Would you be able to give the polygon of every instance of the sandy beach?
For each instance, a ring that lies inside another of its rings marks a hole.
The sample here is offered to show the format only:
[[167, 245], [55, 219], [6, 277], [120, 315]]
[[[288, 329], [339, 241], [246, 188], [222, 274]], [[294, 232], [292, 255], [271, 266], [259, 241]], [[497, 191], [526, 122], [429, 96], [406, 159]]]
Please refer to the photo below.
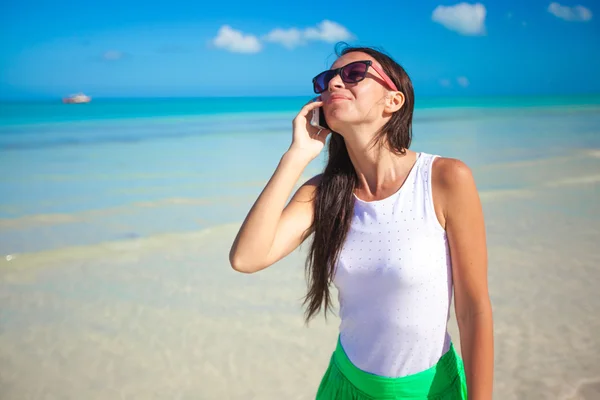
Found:
[[[488, 278], [494, 325], [494, 400], [600, 400], [600, 51], [600, 5], [600, 1], [472, 2], [301, 3], [274, 1], [204, 2], [200, 1], [36, 2], [9, 0], [0, 10], [0, 330], [0, 400], [314, 400], [339, 339], [339, 291], [331, 284], [332, 310], [305, 323], [306, 263], [312, 237], [279, 262], [252, 275], [234, 271], [228, 255], [241, 225], [290, 148], [305, 147], [304, 119], [311, 139], [313, 111], [323, 110], [327, 125], [360, 146], [369, 136], [395, 135], [394, 142], [419, 153], [461, 160], [472, 171], [484, 211], [488, 259]], [[443, 282], [420, 266], [431, 266], [422, 254], [443, 262], [443, 250], [417, 244], [414, 236], [387, 241], [381, 251], [398, 256], [400, 284], [414, 287], [418, 297], [382, 295], [387, 282], [362, 282], [358, 292], [375, 306], [388, 305], [397, 315], [386, 319], [402, 326], [388, 351], [407, 350], [417, 359], [430, 359], [410, 343], [430, 343], [420, 330], [443, 333], [444, 325], [425, 304], [436, 303], [436, 281]], [[422, 234], [431, 217], [414, 200], [396, 206], [406, 218], [395, 226], [397, 235]], [[305, 166], [288, 199], [307, 181], [324, 171], [329, 161], [329, 133], [320, 130], [326, 146]], [[373, 365], [374, 352], [364, 364], [348, 351], [355, 363], [380, 374], [396, 375], [422, 368], [411, 365]], [[386, 260], [366, 239], [349, 267], [365, 271], [364, 260]], [[433, 185], [422, 191], [408, 178], [400, 199], [435, 198]], [[461, 342], [452, 298], [447, 329], [459, 354], [470, 346]], [[401, 171], [381, 170], [388, 165], [404, 166], [381, 157], [376, 179], [401, 178]], [[416, 274], [404, 280], [404, 267], [414, 261]], [[379, 334], [380, 349], [390, 335]], [[385, 323], [386, 318], [372, 318], [374, 325]], [[360, 330], [370, 323], [347, 324]], [[367, 165], [352, 156], [360, 170]], [[487, 377], [480, 389], [489, 392]]]
[[[307, 326], [303, 324], [301, 302], [305, 287], [302, 248], [269, 269], [253, 275], [236, 274], [228, 265], [227, 254], [239, 224], [228, 224], [193, 232], [163, 235], [8, 256], [0, 260], [0, 398], [7, 399], [312, 399], [336, 343], [338, 316], [319, 317]], [[490, 288], [495, 316], [496, 366], [495, 399], [600, 399], [600, 297], [598, 290], [600, 283], [600, 163], [599, 150], [581, 150], [554, 157], [523, 162], [496, 163], [473, 169], [478, 182], [510, 180], [522, 184], [523, 189], [481, 191], [488, 231]], [[449, 327], [457, 348], [461, 348], [454, 318]]]

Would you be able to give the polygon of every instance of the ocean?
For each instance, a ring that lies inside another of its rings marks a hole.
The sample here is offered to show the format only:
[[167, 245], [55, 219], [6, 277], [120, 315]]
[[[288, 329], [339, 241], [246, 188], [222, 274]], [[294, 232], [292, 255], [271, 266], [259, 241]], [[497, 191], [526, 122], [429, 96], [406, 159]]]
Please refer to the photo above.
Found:
[[[291, 121], [297, 112], [311, 97], [264, 98], [141, 99], [97, 99], [88, 104], [66, 105], [57, 101], [0, 103], [0, 183], [0, 253], [5, 255], [152, 235], [160, 233], [190, 231], [241, 220], [269, 177], [291, 140]], [[473, 168], [503, 161], [519, 161], [559, 155], [568, 149], [599, 148], [600, 96], [550, 96], [546, 97], [496, 97], [416, 100], [412, 149], [460, 158]], [[520, 182], [501, 180], [481, 182], [481, 190], [519, 189]], [[324, 165], [324, 153], [307, 168], [306, 177], [317, 174]]]
[[[228, 253], [240, 224], [291, 142], [292, 119], [308, 98], [249, 98], [114, 100], [94, 99], [91, 104], [65, 105], [58, 102], [0, 103], [0, 399], [262, 399], [313, 399], [339, 335], [336, 308], [326, 321], [320, 315], [307, 326], [302, 319], [302, 299], [306, 292], [303, 264], [307, 254], [305, 245], [265, 271], [250, 275], [237, 273], [229, 266]], [[435, 99], [417, 99], [411, 149], [462, 159], [473, 171], [484, 209], [489, 260], [489, 286], [494, 314], [495, 356], [494, 399], [585, 400], [600, 399], [600, 295], [600, 251], [600, 96], [556, 96]], [[299, 183], [318, 173], [325, 164], [324, 152], [306, 168]], [[462, 344], [452, 309], [448, 329], [458, 350]]]

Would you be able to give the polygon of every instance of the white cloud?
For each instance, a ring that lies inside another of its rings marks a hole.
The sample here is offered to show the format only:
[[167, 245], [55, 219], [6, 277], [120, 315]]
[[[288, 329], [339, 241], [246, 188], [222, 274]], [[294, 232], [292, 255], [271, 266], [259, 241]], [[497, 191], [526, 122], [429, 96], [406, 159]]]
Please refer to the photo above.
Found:
[[232, 29], [229, 25], [223, 25], [219, 30], [217, 35], [212, 42], [216, 47], [222, 48], [231, 52], [244, 53], [257, 53], [262, 49], [262, 45], [256, 36], [249, 34], [245, 35], [240, 31]]
[[273, 30], [264, 36], [264, 40], [271, 42], [278, 43], [290, 49], [304, 43], [303, 32], [298, 29], [294, 28], [288, 29], [286, 30], [278, 28]]
[[323, 41], [331, 43], [351, 39], [355, 37], [345, 27], [335, 22], [324, 20], [314, 27], [310, 27], [305, 29], [293, 28], [285, 29], [277, 28], [262, 36], [260, 41], [257, 36], [250, 34], [245, 34], [240, 31], [232, 29], [229, 25], [224, 25], [220, 28], [216, 37], [212, 40], [212, 44], [217, 47], [225, 49], [232, 52], [247, 53], [255, 53], [262, 50], [262, 45], [261, 40], [267, 42], [277, 43], [291, 49], [305, 44], [309, 41]]
[[103, 59], [107, 61], [114, 61], [122, 59], [124, 57], [124, 53], [120, 51], [112, 50], [110, 50], [105, 52], [102, 56]]
[[580, 22], [584, 22], [588, 21], [592, 19], [592, 12], [588, 8], [578, 5], [573, 7], [563, 6], [556, 2], [552, 2], [548, 7], [548, 11], [555, 16], [562, 19], [567, 21]]
[[441, 86], [446, 87], [450, 87], [451, 85], [451, 83], [449, 79], [447, 79], [443, 78], [445, 79], [440, 79], [439, 83], [440, 83]]
[[432, 20], [440, 24], [449, 29], [464, 35], [481, 35], [485, 34], [485, 26], [486, 8], [482, 3], [470, 4], [463, 2], [453, 6], [437, 6], [433, 12], [432, 16]]
[[304, 29], [294, 28], [286, 29], [276, 28], [263, 37], [263, 40], [270, 42], [278, 43], [290, 49], [305, 44], [309, 41], [324, 41], [330, 43], [351, 39], [355, 36], [347, 30], [344, 26], [332, 21], [324, 20], [315, 27], [311, 27]]
[[323, 20], [322, 22], [318, 24], [316, 28], [308, 28], [304, 30], [304, 35], [305, 39], [312, 40], [319, 40], [327, 42], [332, 43], [340, 41], [352, 39], [354, 36], [343, 26], [335, 22], [327, 20]]
[[470, 83], [469, 82], [468, 78], [467, 78], [463, 76], [457, 78], [457, 82], [460, 86], [465, 87], [469, 86]]

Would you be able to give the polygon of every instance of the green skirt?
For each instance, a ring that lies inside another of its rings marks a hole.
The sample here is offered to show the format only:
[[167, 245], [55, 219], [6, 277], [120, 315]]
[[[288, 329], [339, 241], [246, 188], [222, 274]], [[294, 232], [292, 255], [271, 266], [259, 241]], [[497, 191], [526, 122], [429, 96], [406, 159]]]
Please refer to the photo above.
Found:
[[358, 368], [348, 358], [338, 338], [337, 346], [331, 358], [330, 364], [323, 377], [316, 396], [316, 400], [359, 400], [392, 399], [467, 400], [467, 392], [465, 375], [462, 361], [452, 345], [447, 353], [442, 356], [436, 365], [424, 371], [412, 375], [396, 378], [385, 377], [369, 373]]

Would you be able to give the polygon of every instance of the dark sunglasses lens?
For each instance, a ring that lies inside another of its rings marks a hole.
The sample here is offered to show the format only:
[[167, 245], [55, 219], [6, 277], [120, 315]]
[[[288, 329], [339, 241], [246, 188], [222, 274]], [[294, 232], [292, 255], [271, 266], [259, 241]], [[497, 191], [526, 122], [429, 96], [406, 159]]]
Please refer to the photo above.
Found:
[[314, 83], [314, 90], [316, 93], [320, 93], [324, 92], [327, 88], [330, 80], [331, 80], [332, 76], [332, 71], [324, 71], [315, 78]]
[[365, 78], [368, 67], [368, 65], [361, 63], [352, 63], [344, 67], [341, 75], [344, 82], [351, 83], [355, 83], [360, 81]]

